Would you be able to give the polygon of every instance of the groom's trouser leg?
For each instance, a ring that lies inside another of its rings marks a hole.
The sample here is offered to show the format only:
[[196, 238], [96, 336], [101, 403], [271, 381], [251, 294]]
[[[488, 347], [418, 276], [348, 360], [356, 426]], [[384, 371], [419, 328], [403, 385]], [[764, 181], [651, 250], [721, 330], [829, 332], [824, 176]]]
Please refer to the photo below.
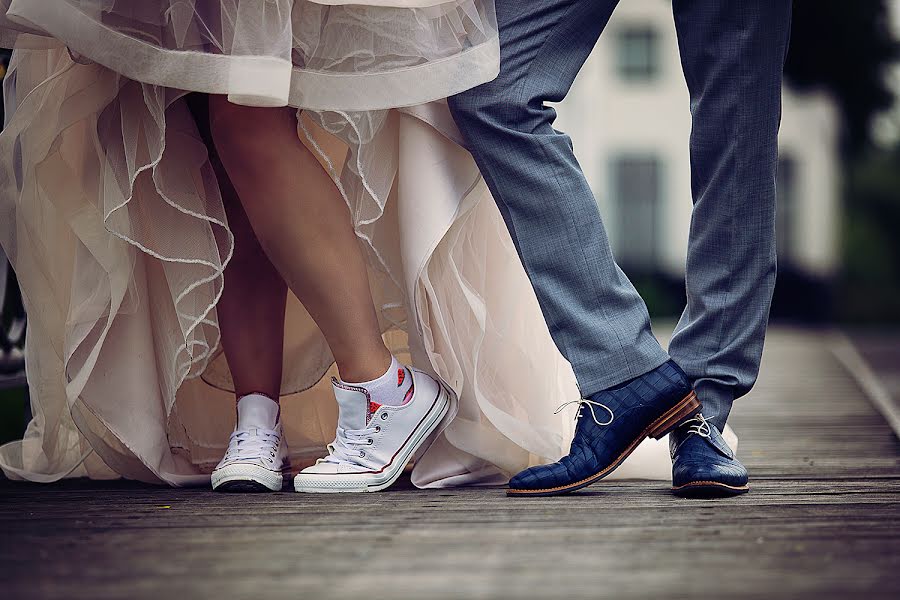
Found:
[[613, 11], [618, 0], [498, 0], [497, 8], [501, 42], [501, 71], [498, 79], [450, 99], [451, 110], [499, 207], [526, 270], [555, 343], [573, 368], [584, 397], [652, 370], [669, 359], [651, 332], [646, 305], [614, 261], [595, 199], [574, 156], [570, 138], [552, 128], [556, 112], [543, 103], [563, 99]]
[[693, 127], [690, 142], [693, 208], [687, 264], [687, 306], [679, 322], [668, 350], [694, 383], [706, 416], [722, 429], [734, 399], [746, 393], [756, 381], [776, 275], [775, 223], [777, 136], [780, 122], [782, 70], [789, 38], [791, 2], [787, 0], [760, 0], [752, 2], [713, 0], [674, 0], [673, 5], [684, 74], [690, 92]]

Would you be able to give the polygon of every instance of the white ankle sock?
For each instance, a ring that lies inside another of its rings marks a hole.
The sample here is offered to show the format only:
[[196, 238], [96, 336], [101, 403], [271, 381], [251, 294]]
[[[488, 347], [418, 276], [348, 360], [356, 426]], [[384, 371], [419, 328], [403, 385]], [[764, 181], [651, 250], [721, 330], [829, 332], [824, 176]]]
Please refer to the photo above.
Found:
[[407, 368], [400, 363], [394, 356], [385, 374], [371, 381], [357, 383], [341, 381], [346, 385], [364, 388], [368, 391], [371, 401], [377, 404], [391, 406], [397, 406], [407, 403], [411, 397], [408, 393], [412, 385], [412, 377]]
[[274, 429], [277, 424], [279, 413], [279, 404], [270, 398], [264, 395], [256, 393], [252, 393], [245, 396], [241, 397], [237, 404], [237, 429], [257, 428]]

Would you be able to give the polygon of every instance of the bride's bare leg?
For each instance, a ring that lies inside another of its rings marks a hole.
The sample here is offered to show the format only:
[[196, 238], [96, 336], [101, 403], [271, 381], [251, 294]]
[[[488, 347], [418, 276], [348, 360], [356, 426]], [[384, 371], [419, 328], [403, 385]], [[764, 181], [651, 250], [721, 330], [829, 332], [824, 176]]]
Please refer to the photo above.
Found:
[[280, 395], [283, 358], [284, 319], [287, 295], [287, 285], [257, 241], [237, 194], [220, 164], [217, 172], [229, 225], [235, 237], [235, 252], [225, 272], [225, 287], [217, 309], [222, 335], [222, 344], [234, 382], [237, 398], [252, 393], [259, 393], [277, 401]]
[[193, 113], [201, 135], [209, 149], [210, 159], [217, 178], [230, 229], [235, 237], [235, 246], [232, 258], [225, 271], [225, 285], [217, 310], [222, 336], [222, 344], [233, 380], [237, 399], [252, 393], [260, 393], [278, 402], [281, 386], [283, 355], [284, 320], [287, 293], [287, 285], [259, 244], [235, 189], [215, 151], [208, 125], [209, 120], [207, 98], [195, 93], [189, 99], [189, 105]]
[[238, 194], [260, 245], [323, 332], [335, 358], [342, 379], [346, 381], [367, 381], [383, 375], [391, 363], [391, 355], [382, 341], [369, 285], [365, 263], [344, 201], [331, 179], [314, 156], [297, 138], [296, 112], [292, 109], [243, 107], [231, 104], [223, 97], [210, 97], [210, 120], [213, 138], [219, 155]]

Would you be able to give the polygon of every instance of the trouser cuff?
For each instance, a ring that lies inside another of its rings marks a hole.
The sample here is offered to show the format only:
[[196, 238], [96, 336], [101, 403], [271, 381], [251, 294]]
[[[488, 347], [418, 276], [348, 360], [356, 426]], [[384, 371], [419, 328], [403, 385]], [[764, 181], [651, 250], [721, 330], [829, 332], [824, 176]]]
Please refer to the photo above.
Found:
[[722, 432], [731, 410], [732, 405], [734, 401], [734, 394], [731, 388], [709, 380], [702, 379], [695, 382], [694, 388], [702, 405], [702, 414], [710, 421]]

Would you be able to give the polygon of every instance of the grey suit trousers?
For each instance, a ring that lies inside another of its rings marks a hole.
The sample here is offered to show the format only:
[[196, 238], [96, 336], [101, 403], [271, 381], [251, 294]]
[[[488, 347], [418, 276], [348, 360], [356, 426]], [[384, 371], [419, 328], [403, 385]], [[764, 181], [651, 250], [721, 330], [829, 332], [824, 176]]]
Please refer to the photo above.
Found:
[[[646, 305], [614, 259], [597, 204], [574, 155], [570, 138], [552, 128], [556, 113], [544, 103], [562, 101], [610, 17], [619, 0], [496, 0], [501, 42], [501, 72], [497, 79], [449, 99], [451, 110], [497, 202], [533, 286], [554, 342], [572, 365], [584, 397], [651, 371], [669, 358], [652, 333]], [[690, 142], [693, 208], [686, 273], [687, 303], [668, 350], [692, 380], [708, 416], [722, 428], [735, 398], [749, 391], [757, 377], [775, 278], [775, 178], [783, 64], [789, 39], [791, 0], [673, 0], [673, 7], [684, 74], [690, 93], [693, 125]]]

